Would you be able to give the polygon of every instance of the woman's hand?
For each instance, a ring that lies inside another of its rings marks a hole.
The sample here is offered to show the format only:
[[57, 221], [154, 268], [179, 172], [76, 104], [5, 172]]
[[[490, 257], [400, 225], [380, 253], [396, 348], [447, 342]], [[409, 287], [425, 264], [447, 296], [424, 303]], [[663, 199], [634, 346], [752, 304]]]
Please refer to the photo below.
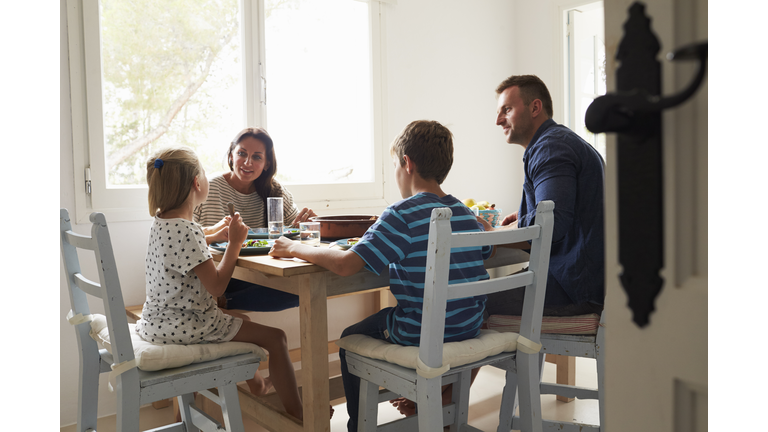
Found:
[[297, 215], [292, 224], [293, 227], [298, 227], [299, 223], [308, 221], [312, 217], [317, 216], [313, 210], [308, 208], [303, 208]]
[[289, 258], [293, 257], [290, 249], [295, 242], [290, 240], [283, 236], [276, 239], [269, 253], [270, 256], [277, 258]]

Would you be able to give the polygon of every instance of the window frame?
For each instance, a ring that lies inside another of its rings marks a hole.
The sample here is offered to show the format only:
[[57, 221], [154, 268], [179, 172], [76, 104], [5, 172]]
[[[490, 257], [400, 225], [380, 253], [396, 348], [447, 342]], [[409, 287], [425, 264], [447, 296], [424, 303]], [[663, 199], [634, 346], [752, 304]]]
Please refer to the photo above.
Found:
[[560, 103], [555, 105], [556, 115], [559, 108], [561, 111], [561, 123], [569, 128], [578, 134], [574, 126], [575, 99], [573, 96], [573, 78], [571, 74], [572, 65], [569, 56], [573, 46], [573, 40], [568, 38], [569, 26], [567, 22], [567, 13], [580, 7], [589, 6], [595, 3], [602, 2], [604, 7], [605, 0], [558, 0], [554, 8], [555, 12], [556, 34], [555, 54], [560, 78], [557, 82], [557, 89], [552, 91], [555, 98], [555, 92], [559, 93], [557, 97]]
[[[150, 220], [147, 204], [147, 186], [115, 187], [107, 188], [104, 158], [104, 148], [99, 4], [97, 0], [67, 0], [68, 51], [70, 64], [70, 76], [75, 194], [75, 216], [77, 223], [86, 223], [91, 212], [102, 212], [111, 221]], [[369, 3], [369, 37], [372, 78], [372, 135], [374, 162], [374, 181], [367, 183], [305, 185], [287, 185], [299, 205], [326, 212], [335, 210], [386, 206], [384, 186], [384, 163], [386, 150], [383, 145], [384, 85], [382, 72], [385, 67], [384, 62], [382, 12], [379, 0], [349, 0]], [[243, 52], [243, 76], [245, 91], [245, 118], [248, 125], [268, 127], [268, 119], [264, 83], [268, 79], [265, 52], [264, 0], [239, 0], [242, 15], [241, 40]]]

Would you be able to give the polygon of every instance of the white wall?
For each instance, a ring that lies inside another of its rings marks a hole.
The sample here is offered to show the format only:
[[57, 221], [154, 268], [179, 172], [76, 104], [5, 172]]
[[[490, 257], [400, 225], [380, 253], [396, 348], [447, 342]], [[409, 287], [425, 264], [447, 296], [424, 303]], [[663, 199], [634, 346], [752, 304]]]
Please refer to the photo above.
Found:
[[[438, 120], [452, 130], [455, 141], [454, 165], [443, 189], [461, 199], [471, 197], [495, 202], [506, 214], [517, 210], [521, 195], [522, 173], [522, 147], [505, 144], [499, 127], [495, 125], [495, 86], [510, 74], [537, 73], [552, 88], [558, 78], [553, 41], [555, 33], [554, 2], [545, 0], [535, 2], [499, 0], [470, 1], [462, 0], [399, 0], [397, 5], [384, 4], [386, 105], [384, 116], [385, 143], [389, 143], [406, 124], [417, 119]], [[126, 305], [141, 304], [144, 298], [143, 265], [149, 222], [115, 222], [110, 225]], [[60, 274], [60, 425], [69, 425], [76, 421], [78, 353], [74, 333], [64, 318], [70, 308], [63, 269]], [[74, 208], [74, 184], [67, 48], [66, 11], [62, 5], [61, 30], [61, 207]], [[369, 298], [353, 296], [330, 301], [328, 311], [341, 317], [329, 325], [329, 337], [336, 338], [346, 325], [352, 324], [372, 313]], [[292, 348], [298, 346], [298, 309], [287, 312], [251, 315], [254, 320], [285, 328]], [[115, 400], [103, 381], [100, 390], [100, 417], [114, 413]], [[399, 198], [392, 176], [391, 162], [387, 153], [385, 159], [386, 200], [393, 202]], [[75, 230], [84, 234], [89, 228], [85, 225], [76, 225]], [[84, 266], [84, 273], [96, 270]]]

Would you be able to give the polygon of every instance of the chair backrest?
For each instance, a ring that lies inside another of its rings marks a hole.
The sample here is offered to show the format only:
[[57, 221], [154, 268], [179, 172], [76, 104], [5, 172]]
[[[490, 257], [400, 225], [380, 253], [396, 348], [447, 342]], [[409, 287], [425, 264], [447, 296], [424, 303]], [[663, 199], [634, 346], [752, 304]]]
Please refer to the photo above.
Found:
[[[520, 335], [534, 342], [539, 343], [554, 219], [554, 201], [542, 201], [537, 206], [535, 224], [526, 228], [501, 230], [486, 232], [472, 232], [452, 233], [450, 220], [453, 212], [448, 208], [433, 209], [431, 217], [429, 233], [421, 333], [419, 356], [422, 362], [430, 368], [442, 367], [443, 341], [447, 300], [480, 295], [517, 288], [526, 288]], [[499, 245], [523, 242], [531, 240], [529, 267], [527, 271], [495, 279], [449, 285], [450, 248], [472, 247], [488, 245]]]
[[[70, 313], [76, 317], [80, 316], [87, 317], [90, 313], [87, 299], [88, 295], [99, 298], [103, 303], [111, 340], [114, 363], [119, 364], [134, 359], [134, 354], [112, 247], [105, 217], [102, 213], [92, 213], [89, 220], [93, 223], [90, 237], [73, 232], [67, 209], [60, 209], [61, 253], [67, 275], [68, 290], [72, 309]], [[94, 282], [86, 278], [81, 272], [77, 249], [93, 250], [98, 271], [99, 282]], [[98, 345], [89, 335], [91, 325], [76, 325], [78, 344], [82, 355], [98, 355]], [[88, 322], [84, 319], [83, 324]]]

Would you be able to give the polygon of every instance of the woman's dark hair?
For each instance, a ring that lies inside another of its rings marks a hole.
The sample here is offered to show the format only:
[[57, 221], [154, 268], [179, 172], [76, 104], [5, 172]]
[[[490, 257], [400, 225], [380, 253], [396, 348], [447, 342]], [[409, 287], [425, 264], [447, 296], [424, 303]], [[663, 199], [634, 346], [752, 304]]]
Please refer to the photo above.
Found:
[[231, 143], [227, 155], [227, 162], [231, 171], [234, 171], [232, 153], [239, 143], [248, 137], [255, 138], [264, 144], [266, 153], [265, 158], [267, 165], [262, 173], [254, 182], [256, 190], [264, 203], [265, 221], [267, 217], [267, 207], [266, 202], [268, 197], [282, 197], [282, 192], [281, 188], [274, 178], [277, 171], [277, 162], [275, 154], [273, 141], [267, 131], [262, 128], [247, 128], [238, 133]]

